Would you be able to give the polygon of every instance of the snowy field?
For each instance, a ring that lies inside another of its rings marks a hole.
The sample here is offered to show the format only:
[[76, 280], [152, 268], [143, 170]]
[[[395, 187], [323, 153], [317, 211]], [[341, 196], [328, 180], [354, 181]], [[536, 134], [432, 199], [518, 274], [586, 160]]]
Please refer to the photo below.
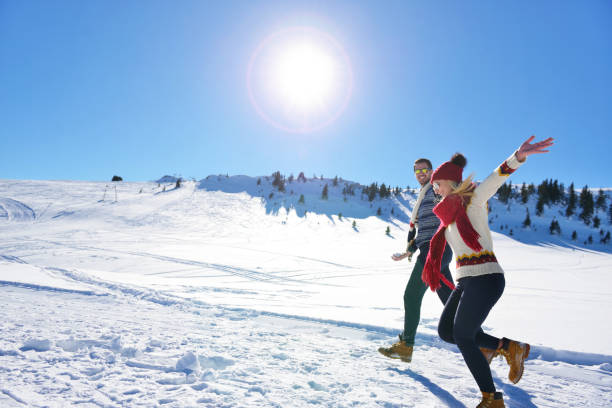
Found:
[[[413, 264], [391, 261], [390, 254], [405, 250], [407, 220], [414, 196], [407, 194], [373, 206], [355, 196], [346, 201], [333, 188], [327, 201], [320, 200], [321, 183], [289, 184], [287, 194], [274, 194], [267, 180], [256, 186], [256, 178], [234, 177], [224, 180], [217, 178], [185, 183], [179, 190], [169, 183], [116, 183], [89, 182], [0, 180], [0, 306], [2, 310], [0, 349], [0, 407], [44, 406], [163, 407], [474, 407], [478, 402], [478, 389], [456, 348], [437, 339], [436, 324], [443, 305], [430, 291], [425, 296], [413, 362], [409, 364], [383, 358], [376, 349], [395, 341], [403, 323], [403, 291]], [[484, 324], [488, 332], [532, 343], [532, 351], [522, 380], [516, 387], [507, 380], [507, 364], [497, 359], [491, 364], [497, 387], [504, 392], [507, 407], [612, 407], [612, 324], [612, 255], [608, 252], [535, 242], [555, 242], [533, 232], [522, 242], [494, 232], [496, 254], [506, 272], [506, 291]], [[515, 222], [522, 215], [498, 208], [494, 223]], [[374, 216], [380, 204], [383, 216]], [[306, 204], [296, 203], [302, 193]]]

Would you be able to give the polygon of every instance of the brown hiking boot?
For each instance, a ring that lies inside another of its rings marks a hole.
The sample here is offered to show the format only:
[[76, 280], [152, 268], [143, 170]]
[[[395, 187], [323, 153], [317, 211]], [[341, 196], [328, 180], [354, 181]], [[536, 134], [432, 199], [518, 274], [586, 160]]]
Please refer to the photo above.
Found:
[[413, 350], [413, 346], [407, 346], [404, 341], [399, 341], [388, 348], [380, 347], [378, 350], [379, 352], [387, 357], [395, 359], [400, 359], [405, 362], [411, 362]]
[[483, 398], [482, 396], [482, 401], [478, 404], [476, 408], [505, 408], [505, 406], [501, 392], [497, 392], [493, 393], [482, 392]]
[[484, 348], [481, 347], [480, 349], [482, 353], [486, 359], [489, 365], [490, 365], [493, 359], [494, 358], [499, 355], [499, 350], [496, 350]]
[[498, 352], [504, 356], [510, 368], [508, 379], [514, 384], [518, 383], [523, 374], [524, 368], [524, 362], [528, 357], [530, 350], [530, 344], [518, 342], [513, 340], [509, 340], [508, 350], [500, 349]]

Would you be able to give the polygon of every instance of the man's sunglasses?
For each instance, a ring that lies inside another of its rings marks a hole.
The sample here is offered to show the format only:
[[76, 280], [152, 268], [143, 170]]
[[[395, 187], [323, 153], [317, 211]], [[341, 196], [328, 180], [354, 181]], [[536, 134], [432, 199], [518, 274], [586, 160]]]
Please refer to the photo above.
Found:
[[414, 172], [415, 174], [419, 174], [420, 173], [425, 174], [431, 170], [432, 169], [426, 168], [422, 168], [424, 169], [415, 169]]

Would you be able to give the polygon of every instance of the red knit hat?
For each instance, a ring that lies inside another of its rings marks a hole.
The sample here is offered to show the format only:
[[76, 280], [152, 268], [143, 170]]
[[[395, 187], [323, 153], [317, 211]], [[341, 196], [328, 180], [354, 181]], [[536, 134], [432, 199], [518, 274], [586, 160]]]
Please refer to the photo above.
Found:
[[457, 183], [461, 183], [462, 179], [462, 173], [467, 161], [463, 155], [456, 153], [451, 159], [450, 161], [444, 163], [437, 168], [433, 173], [431, 179], [432, 183], [437, 180], [448, 180], [453, 181]]

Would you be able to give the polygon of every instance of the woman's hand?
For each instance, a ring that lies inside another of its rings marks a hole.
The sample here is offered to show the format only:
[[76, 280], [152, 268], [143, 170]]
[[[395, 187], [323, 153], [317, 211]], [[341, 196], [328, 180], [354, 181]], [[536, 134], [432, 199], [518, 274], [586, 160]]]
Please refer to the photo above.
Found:
[[520, 147], [516, 153], [517, 159], [521, 162], [525, 161], [525, 160], [529, 155], [549, 152], [549, 150], [544, 150], [553, 145], [553, 138], [548, 138], [540, 142], [529, 144], [536, 138], [533, 135], [523, 143]]

